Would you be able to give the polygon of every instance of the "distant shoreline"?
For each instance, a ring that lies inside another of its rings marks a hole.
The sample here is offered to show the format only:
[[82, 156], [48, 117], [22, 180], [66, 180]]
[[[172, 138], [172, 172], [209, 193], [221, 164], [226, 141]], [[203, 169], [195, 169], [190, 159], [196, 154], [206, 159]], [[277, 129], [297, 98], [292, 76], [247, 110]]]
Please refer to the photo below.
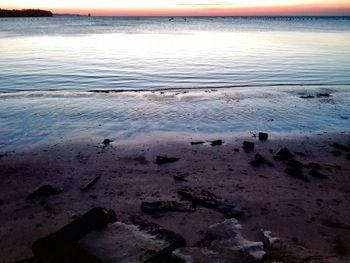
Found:
[[12, 10], [0, 9], [0, 17], [52, 17], [53, 15], [54, 14], [50, 11], [43, 10], [37, 9], [32, 9], [16, 10]]

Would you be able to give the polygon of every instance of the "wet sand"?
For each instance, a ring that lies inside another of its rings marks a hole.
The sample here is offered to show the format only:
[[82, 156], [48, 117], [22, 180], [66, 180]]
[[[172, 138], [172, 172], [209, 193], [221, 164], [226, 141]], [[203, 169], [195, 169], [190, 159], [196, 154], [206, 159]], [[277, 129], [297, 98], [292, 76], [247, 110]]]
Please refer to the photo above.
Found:
[[[278, 135], [270, 134], [268, 141], [262, 141], [248, 133], [247, 135], [201, 136], [200, 141], [204, 138], [208, 140], [223, 139], [223, 145], [213, 146], [209, 143], [193, 145], [189, 142], [198, 140], [189, 136], [158, 135], [156, 134], [130, 141], [114, 141], [105, 146], [100, 139], [86, 139], [66, 141], [38, 146], [29, 150], [7, 152], [0, 160], [0, 262], [15, 262], [32, 256], [31, 245], [34, 241], [58, 229], [93, 207], [100, 206], [113, 209], [117, 215], [118, 220], [127, 222], [132, 215], [141, 215], [141, 201], [157, 201], [182, 200], [177, 191], [187, 186], [209, 191], [240, 207], [246, 214], [239, 220], [243, 227], [243, 235], [252, 240], [259, 240], [261, 229], [268, 230], [288, 244], [293, 246], [302, 254], [305, 250], [312, 251], [321, 256], [317, 262], [349, 262], [350, 257], [350, 167], [349, 152], [330, 146], [335, 142], [349, 147], [350, 141], [349, 133], [330, 134], [326, 133], [290, 135]], [[163, 212], [154, 216], [143, 214], [148, 219], [183, 236], [187, 242], [187, 246], [191, 246], [203, 238], [209, 225], [224, 221], [225, 215], [213, 209], [197, 206], [196, 212]], [[328, 180], [309, 176], [310, 167], [303, 167], [303, 172], [311, 181], [306, 182], [285, 173], [286, 161], [273, 160], [273, 156], [283, 147], [287, 147], [295, 156], [295, 160], [307, 165], [311, 162], [321, 164], [320, 172], [328, 176]], [[61, 194], [29, 200], [25, 199], [33, 190], [43, 184], [49, 184], [62, 190]], [[158, 154], [181, 158], [177, 162], [165, 164], [155, 164]], [[250, 164], [256, 154], [260, 154], [273, 164], [273, 167], [265, 164], [255, 167]], [[79, 189], [97, 176], [101, 176], [100, 180], [84, 193]], [[247, 152], [242, 148], [242, 143], [245, 139], [255, 143], [254, 150]], [[177, 180], [181, 176], [185, 180]]]

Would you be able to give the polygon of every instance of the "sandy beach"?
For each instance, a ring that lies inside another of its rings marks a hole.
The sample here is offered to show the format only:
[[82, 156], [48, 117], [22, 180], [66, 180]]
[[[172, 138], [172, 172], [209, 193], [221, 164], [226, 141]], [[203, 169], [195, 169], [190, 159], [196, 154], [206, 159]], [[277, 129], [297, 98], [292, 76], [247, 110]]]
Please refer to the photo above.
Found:
[[[114, 210], [118, 221], [129, 223], [131, 216], [139, 215], [182, 236], [186, 241], [188, 247], [196, 246], [204, 237], [209, 226], [223, 221], [227, 215], [214, 207], [197, 204], [194, 212], [159, 212], [152, 214], [141, 211], [141, 202], [168, 201], [193, 201], [178, 193], [183, 189], [204, 190], [232, 204], [245, 214], [239, 218], [244, 238], [259, 242], [262, 230], [269, 230], [289, 248], [289, 254], [267, 254], [267, 262], [350, 262], [350, 209], [348, 205], [350, 198], [350, 175], [349, 155], [350, 137], [348, 132], [334, 134], [325, 133], [279, 134], [269, 134], [268, 140], [262, 141], [253, 134], [235, 134], [218, 137], [203, 136], [198, 140], [190, 135], [154, 134], [127, 141], [106, 141], [95, 139], [66, 140], [29, 149], [1, 152], [0, 167], [0, 254], [1, 262], [16, 262], [33, 256], [31, 246], [33, 242], [59, 229], [93, 207], [102, 207]], [[28, 200], [28, 196], [39, 186], [46, 184], [60, 190], [56, 195], [38, 197]], [[287, 148], [293, 156], [286, 159], [276, 157], [281, 148]], [[157, 156], [180, 158], [169, 163], [156, 163]], [[254, 142], [254, 149], [244, 149], [242, 145], [244, 141]], [[100, 175], [97, 181], [88, 189], [81, 191], [82, 187]], [[295, 167], [300, 165], [303, 176], [295, 172]]]

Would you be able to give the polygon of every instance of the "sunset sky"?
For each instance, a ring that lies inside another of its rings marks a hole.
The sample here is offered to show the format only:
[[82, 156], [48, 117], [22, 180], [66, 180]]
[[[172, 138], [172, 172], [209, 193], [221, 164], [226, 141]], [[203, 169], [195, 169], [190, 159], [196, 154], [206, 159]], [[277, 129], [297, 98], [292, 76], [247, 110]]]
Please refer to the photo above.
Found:
[[18, 9], [29, 8], [49, 9], [57, 13], [77, 13], [82, 14], [91, 13], [94, 15], [350, 15], [350, 0], [97, 0], [4, 0], [0, 0], [0, 8]]

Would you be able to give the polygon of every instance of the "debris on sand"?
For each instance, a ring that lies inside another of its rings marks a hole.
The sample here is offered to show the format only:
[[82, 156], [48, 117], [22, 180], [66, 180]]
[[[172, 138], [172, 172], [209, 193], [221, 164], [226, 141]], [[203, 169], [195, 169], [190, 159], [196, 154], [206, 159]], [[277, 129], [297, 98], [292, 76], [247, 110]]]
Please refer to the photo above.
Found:
[[264, 141], [268, 139], [268, 133], [263, 132], [259, 132], [258, 136], [259, 138], [259, 140]]
[[287, 148], [283, 148], [279, 150], [275, 156], [272, 157], [276, 160], [287, 160], [293, 158], [294, 156]]
[[291, 176], [302, 180], [305, 182], [310, 182], [309, 178], [304, 175], [301, 169], [302, 168], [296, 167], [288, 167], [285, 169], [285, 173], [286, 173]]
[[250, 162], [250, 164], [254, 167], [259, 167], [259, 166], [264, 164], [268, 166], [273, 167], [274, 165], [273, 163], [269, 161], [260, 154], [256, 154], [254, 158], [255, 159]]
[[188, 199], [205, 207], [214, 209], [220, 212], [226, 216], [228, 218], [240, 218], [244, 215], [244, 211], [241, 209], [233, 205], [225, 200], [218, 197], [214, 194], [210, 192], [203, 189], [196, 189], [189, 187], [187, 187], [183, 189], [178, 191], [178, 194], [183, 197]]
[[256, 145], [252, 142], [248, 141], [244, 141], [243, 144], [243, 149], [245, 149], [247, 151], [253, 150], [254, 149], [254, 145]]
[[100, 180], [101, 176], [98, 176], [96, 177], [84, 186], [79, 189], [83, 192], [84, 192], [88, 190]]
[[92, 209], [83, 215], [59, 230], [49, 235], [34, 242], [32, 249], [36, 259], [40, 262], [60, 263], [65, 262], [79, 262], [76, 258], [78, 254], [76, 250], [77, 244], [80, 239], [87, 234], [92, 231], [100, 228], [116, 221], [116, 216], [113, 210], [107, 210], [101, 207], [97, 207]]
[[142, 212], [152, 214], [162, 212], [195, 212], [196, 208], [192, 203], [188, 202], [165, 201], [164, 201], [157, 201], [153, 202], [142, 202], [141, 204], [141, 208]]
[[60, 194], [62, 191], [48, 184], [40, 186], [30, 194], [28, 195], [26, 199], [29, 200], [36, 199], [34, 198], [40, 197], [54, 195]]
[[211, 142], [211, 146], [221, 146], [223, 143], [223, 141], [221, 140], [215, 140]]
[[181, 159], [176, 157], [161, 156], [157, 156], [156, 159], [156, 164], [159, 164], [172, 163], [177, 161]]

